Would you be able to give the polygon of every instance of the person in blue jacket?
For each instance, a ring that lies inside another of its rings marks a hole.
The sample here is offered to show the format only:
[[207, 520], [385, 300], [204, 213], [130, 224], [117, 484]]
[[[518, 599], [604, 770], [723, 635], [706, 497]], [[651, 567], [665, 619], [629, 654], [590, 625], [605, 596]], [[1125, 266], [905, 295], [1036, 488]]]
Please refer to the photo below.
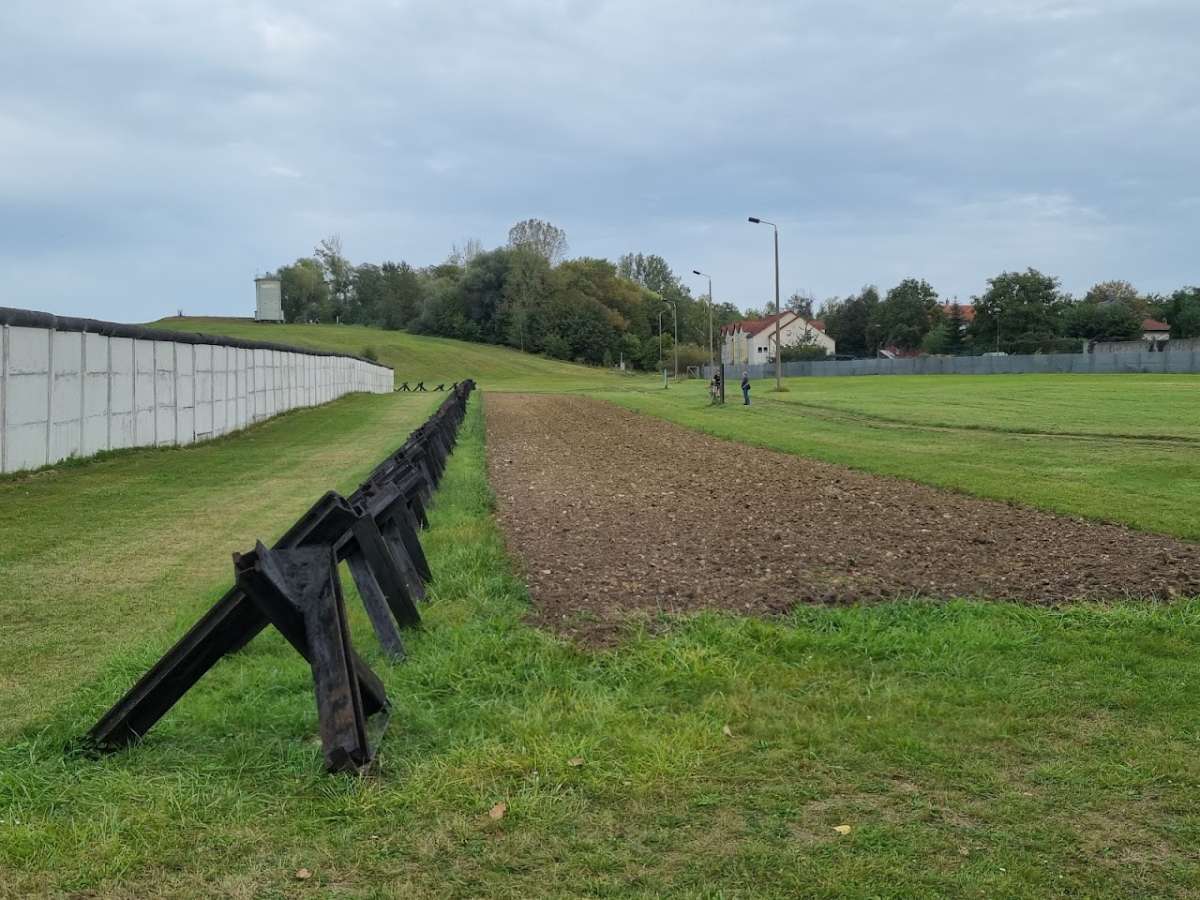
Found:
[[748, 371], [744, 371], [741, 380], [741, 388], [744, 399], [744, 405], [750, 405], [750, 395], [751, 383], [748, 375]]

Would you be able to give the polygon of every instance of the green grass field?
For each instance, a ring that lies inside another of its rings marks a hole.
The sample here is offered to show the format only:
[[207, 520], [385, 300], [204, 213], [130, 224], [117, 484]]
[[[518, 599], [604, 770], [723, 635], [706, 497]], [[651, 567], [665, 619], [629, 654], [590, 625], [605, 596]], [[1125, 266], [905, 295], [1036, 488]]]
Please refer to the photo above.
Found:
[[752, 392], [758, 400], [774, 399], [787, 401], [814, 415], [825, 414], [834, 422], [893, 423], [1001, 433], [1133, 437], [1140, 439], [1187, 440], [1200, 443], [1200, 375], [1028, 375], [985, 376], [902, 376], [787, 379], [785, 394], [772, 393], [773, 380], [759, 381]]
[[0, 480], [0, 581], [5, 587], [3, 628], [0, 632], [0, 736], [44, 713], [45, 706], [89, 679], [116, 646], [178, 629], [177, 614], [192, 615], [221, 595], [232, 578], [231, 553], [252, 548], [256, 537], [272, 542], [327, 489], [352, 490], [377, 461], [399, 444], [436, 406], [436, 398], [355, 396], [317, 409], [297, 410], [234, 435], [186, 449], [122, 451], [110, 457]]
[[259, 324], [247, 319], [172, 317], [150, 324], [156, 328], [207, 333], [361, 355], [371, 347], [382, 364], [394, 367], [397, 383], [425, 381], [427, 387], [472, 378], [484, 389], [515, 391], [572, 391], [644, 387], [654, 384], [653, 376], [623, 375], [607, 370], [554, 360], [503, 347], [384, 330], [362, 326], [298, 325]]
[[[970, 602], [801, 611], [776, 623], [705, 614], [656, 634], [635, 630], [621, 647], [596, 653], [573, 649], [521, 622], [527, 602], [490, 513], [479, 402], [475, 400], [424, 540], [439, 578], [405, 665], [385, 664], [352, 598], [357, 642], [385, 680], [397, 707], [376, 775], [363, 780], [322, 776], [308, 666], [272, 632], [217, 668], [136, 749], [97, 761], [62, 752], [221, 589], [227, 550], [282, 524], [331, 482], [348, 488], [420, 413], [405, 397], [354, 398], [280, 419], [236, 438], [189, 450], [148, 452], [5, 484], [5, 491], [42, 490], [21, 517], [31, 548], [68, 515], [75, 486], [108, 491], [105, 515], [82, 525], [94, 546], [113, 533], [153, 534], [143, 487], [204, 477], [191, 466], [221, 465], [247, 487], [277, 472], [277, 453], [295, 454], [295, 468], [271, 483], [271, 499], [287, 491], [287, 513], [268, 502], [246, 521], [229, 522], [197, 491], [185, 531], [165, 535], [142, 567], [145, 591], [127, 591], [136, 560], [98, 577], [88, 553], [71, 554], [55, 566], [56, 581], [113, 582], [102, 602], [60, 605], [56, 626], [67, 642], [85, 632], [87, 663], [61, 673], [62, 653], [27, 650], [33, 631], [2, 632], [9, 703], [23, 707], [0, 748], [0, 893], [203, 896], [564, 896], [1180, 896], [1200, 889], [1197, 734], [1200, 730], [1200, 604], [1083, 606], [1060, 612]], [[131, 606], [127, 627], [94, 620], [95, 610], [123, 597]], [[27, 614], [38, 608], [36, 580], [21, 571]], [[316, 462], [328, 439], [343, 431], [345, 443]], [[176, 582], [160, 588], [152, 574], [162, 569]], [[487, 811], [502, 801], [508, 813], [497, 821]]]
[[[476, 396], [423, 540], [438, 578], [403, 666], [384, 662], [347, 580], [357, 645], [384, 679], [396, 707], [375, 774], [363, 780], [322, 775], [309, 668], [273, 631], [216, 668], [135, 749], [97, 761], [63, 752], [230, 583], [230, 553], [276, 536], [325, 489], [349, 490], [427, 414], [437, 398], [352, 396], [189, 449], [136, 450], [0, 481], [0, 893], [5, 896], [603, 896], [1030, 897], [1199, 896], [1200, 782], [1200, 602], [1088, 604], [1060, 610], [962, 602], [803, 610], [771, 622], [717, 615], [632, 625], [627, 641], [601, 652], [576, 649], [522, 622], [529, 601], [506, 556], [486, 481], [480, 396]], [[795, 379], [781, 396], [756, 383], [754, 407], [708, 408], [699, 383], [655, 391], [652, 382], [512, 355], [512, 351], [448, 342], [482, 382], [504, 390], [591, 390], [636, 410], [730, 438], [994, 497], [1200, 538], [1197, 450], [1200, 378], [1185, 376]], [[314, 341], [359, 340], [452, 374], [440, 342], [373, 331], [297, 326]]]

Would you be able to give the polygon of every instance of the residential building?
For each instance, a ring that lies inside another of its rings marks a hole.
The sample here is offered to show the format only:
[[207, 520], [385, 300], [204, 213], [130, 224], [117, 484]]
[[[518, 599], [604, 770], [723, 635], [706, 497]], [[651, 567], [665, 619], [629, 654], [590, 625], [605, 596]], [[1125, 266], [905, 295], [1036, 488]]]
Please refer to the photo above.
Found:
[[[975, 315], [975, 309], [973, 305], [969, 304], [958, 304], [961, 317], [965, 325], [968, 325], [974, 321]], [[947, 319], [952, 315], [952, 311], [954, 304], [947, 303], [939, 305], [943, 314]]]
[[749, 365], [770, 363], [775, 360], [776, 321], [778, 320], [779, 338], [784, 348], [803, 343], [812, 343], [833, 355], [836, 349], [835, 341], [824, 331], [824, 322], [804, 318], [790, 311], [781, 314], [767, 316], [763, 318], [743, 320], [726, 325], [721, 328], [721, 361], [727, 365]]
[[1159, 349], [1159, 345], [1165, 344], [1170, 338], [1170, 328], [1169, 324], [1153, 319], [1148, 318], [1142, 321], [1142, 338], [1151, 344], [1153, 349]]

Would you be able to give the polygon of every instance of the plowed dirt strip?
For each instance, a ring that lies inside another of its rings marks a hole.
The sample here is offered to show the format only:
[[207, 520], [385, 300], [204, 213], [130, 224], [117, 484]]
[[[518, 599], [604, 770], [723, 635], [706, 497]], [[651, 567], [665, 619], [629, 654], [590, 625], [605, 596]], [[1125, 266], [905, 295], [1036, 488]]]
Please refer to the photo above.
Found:
[[524, 564], [538, 622], [584, 639], [604, 640], [632, 610], [681, 612], [716, 607], [757, 614], [783, 612], [799, 602], [844, 603], [919, 595], [938, 598], [970, 596], [1041, 603], [1132, 597], [1160, 598], [1200, 594], [1200, 545], [979, 499], [710, 437], [590, 399], [574, 396], [487, 394], [486, 401], [489, 467], [510, 547]]

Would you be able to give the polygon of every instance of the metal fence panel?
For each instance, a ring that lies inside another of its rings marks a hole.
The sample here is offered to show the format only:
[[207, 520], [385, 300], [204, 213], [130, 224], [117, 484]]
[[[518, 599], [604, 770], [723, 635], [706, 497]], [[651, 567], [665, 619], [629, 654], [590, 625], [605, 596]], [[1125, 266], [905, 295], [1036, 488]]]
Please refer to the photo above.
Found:
[[[815, 377], [924, 374], [956, 374], [967, 375], [1028, 373], [1033, 374], [1184, 373], [1200, 373], [1200, 339], [1193, 341], [1175, 341], [1164, 351], [1153, 352], [1146, 350], [1131, 352], [1076, 354], [1041, 354], [998, 356], [933, 356], [893, 359], [861, 359], [838, 361], [802, 361], [787, 363], [782, 366], [785, 377]], [[752, 379], [774, 378], [775, 367], [771, 364], [726, 366], [726, 378], [740, 380], [742, 371], [748, 371]], [[702, 369], [705, 378], [712, 377], [707, 366]]]

